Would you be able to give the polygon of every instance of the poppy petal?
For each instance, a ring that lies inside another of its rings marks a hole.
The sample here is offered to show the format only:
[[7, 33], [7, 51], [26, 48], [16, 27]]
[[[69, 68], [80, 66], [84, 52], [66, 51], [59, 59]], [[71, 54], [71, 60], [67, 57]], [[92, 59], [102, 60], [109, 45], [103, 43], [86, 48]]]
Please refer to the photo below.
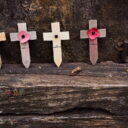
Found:
[[91, 30], [90, 28], [87, 32], [89, 39], [93, 40], [99, 37], [100, 35], [100, 33], [98, 29], [96, 28], [92, 28]]
[[27, 32], [23, 31], [20, 31], [17, 36], [20, 42], [21, 43], [25, 43], [29, 41], [30, 40], [30, 36]]

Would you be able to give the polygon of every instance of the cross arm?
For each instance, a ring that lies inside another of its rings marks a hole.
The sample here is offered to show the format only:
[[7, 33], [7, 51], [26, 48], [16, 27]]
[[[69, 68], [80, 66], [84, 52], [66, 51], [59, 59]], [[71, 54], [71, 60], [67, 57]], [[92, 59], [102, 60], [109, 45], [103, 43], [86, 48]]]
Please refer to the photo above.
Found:
[[53, 39], [53, 34], [51, 33], [43, 33], [43, 37], [44, 41], [52, 41]]
[[10, 38], [12, 42], [15, 41], [19, 41], [18, 36], [17, 38], [17, 33], [10, 33]]
[[106, 37], [106, 29], [99, 29], [100, 34], [100, 38]]
[[88, 38], [87, 31], [88, 30], [81, 30], [80, 33], [80, 38], [83, 39], [87, 39]]
[[66, 32], [61, 32], [60, 35], [60, 39], [63, 40], [69, 40], [70, 39], [70, 35], [68, 31]]
[[32, 31], [27, 33], [30, 35], [30, 40], [36, 40], [37, 39], [37, 35], [36, 31]]
[[5, 32], [1, 32], [0, 35], [0, 41], [6, 41], [6, 37]]

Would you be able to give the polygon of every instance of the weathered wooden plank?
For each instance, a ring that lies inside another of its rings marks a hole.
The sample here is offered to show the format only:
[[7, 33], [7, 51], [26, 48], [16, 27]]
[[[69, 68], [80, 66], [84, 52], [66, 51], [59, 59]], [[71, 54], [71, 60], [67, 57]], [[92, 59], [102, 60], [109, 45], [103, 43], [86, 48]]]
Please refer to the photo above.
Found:
[[[99, 108], [119, 115], [124, 115], [128, 114], [128, 79], [122, 79], [102, 77], [93, 77], [77, 76], [55, 75], [23, 74], [12, 75], [2, 74], [4, 75], [0, 75], [0, 113], [3, 114], [48, 114], [69, 110], [75, 108], [91, 108], [95, 109]], [[12, 95], [13, 94], [9, 95], [7, 93], [8, 90], [13, 90], [18, 91], [23, 88], [25, 92], [23, 96], [16, 93]]]
[[107, 62], [105, 63], [101, 63], [94, 66], [84, 63], [73, 63], [63, 64], [62, 67], [58, 68], [53, 64], [32, 64], [30, 68], [31, 69], [24, 69], [23, 66], [19, 65], [15, 65], [9, 64], [3, 65], [3, 67], [0, 71], [0, 74], [44, 74], [61, 75], [69, 75], [73, 69], [77, 67], [81, 67], [82, 71], [78, 74], [76, 75], [85, 76], [91, 76], [114, 77], [118, 76], [123, 77], [128, 77], [128, 64], [119, 64], [111, 62]]
[[87, 112], [83, 111], [81, 114], [75, 113], [61, 114], [45, 116], [38, 116], [34, 115], [28, 116], [8, 116], [0, 117], [0, 127], [3, 128], [70, 128], [68, 127], [73, 128], [127, 128], [128, 124], [128, 116], [114, 116], [107, 114], [101, 113]]

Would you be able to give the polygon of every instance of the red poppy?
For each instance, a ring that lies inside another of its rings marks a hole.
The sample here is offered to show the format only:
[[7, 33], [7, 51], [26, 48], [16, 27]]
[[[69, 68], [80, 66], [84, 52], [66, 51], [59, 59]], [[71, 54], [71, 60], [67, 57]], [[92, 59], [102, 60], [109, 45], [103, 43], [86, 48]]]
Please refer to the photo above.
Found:
[[100, 33], [98, 29], [97, 28], [93, 28], [91, 30], [90, 28], [87, 32], [88, 36], [91, 40], [97, 39], [96, 38], [100, 37]]
[[9, 90], [5, 91], [5, 94], [8, 95], [12, 95], [13, 93], [13, 91]]
[[21, 44], [22, 43], [27, 43], [30, 39], [30, 35], [28, 33], [24, 31], [20, 31], [17, 36]]

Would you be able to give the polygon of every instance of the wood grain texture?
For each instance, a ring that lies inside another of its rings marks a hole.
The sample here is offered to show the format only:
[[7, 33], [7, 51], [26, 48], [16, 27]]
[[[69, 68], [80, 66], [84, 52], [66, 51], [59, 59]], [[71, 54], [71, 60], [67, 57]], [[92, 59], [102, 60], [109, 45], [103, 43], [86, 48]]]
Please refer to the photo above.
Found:
[[[83, 63], [79, 63], [63, 64], [62, 67], [58, 69], [54, 64], [32, 64], [31, 69], [25, 69], [20, 65], [5, 65], [0, 72], [0, 128], [64, 128], [122, 128], [127, 128], [128, 124], [128, 88], [128, 77], [127, 64], [117, 64], [110, 62], [105, 63], [101, 63], [94, 66]], [[75, 76], [69, 76], [73, 69], [79, 66], [81, 68], [81, 72]]]
[[32, 64], [30, 68], [26, 70], [22, 65], [8, 64], [3, 65], [3, 67], [0, 71], [0, 74], [38, 74], [55, 75], [69, 75], [73, 69], [77, 67], [81, 67], [82, 71], [78, 74], [76, 75], [81, 76], [90, 76], [95, 77], [93, 76], [104, 77], [120, 77], [119, 79], [127, 78], [128, 76], [128, 64], [118, 64], [111, 62], [107, 61], [109, 62], [101, 63], [96, 64], [98, 65], [92, 66], [91, 64], [81, 63], [63, 63], [61, 67], [59, 68], [58, 68], [53, 64]]
[[[125, 115], [128, 114], [128, 103], [127, 105], [128, 99], [128, 80], [127, 78], [119, 79], [112, 77], [106, 77], [72, 76], [60, 75], [26, 74], [14, 74], [9, 75], [7, 74], [3, 74], [1, 75], [0, 76], [0, 88], [1, 92], [0, 99], [0, 110], [1, 114], [50, 114], [54, 113], [68, 110], [79, 107], [82, 108], [102, 109], [107, 111], [121, 115]], [[4, 93], [8, 90], [12, 90], [19, 89], [24, 89], [25, 91], [25, 95], [23, 96], [8, 96], [8, 95]]]
[[107, 114], [102, 112], [89, 111], [87, 112], [84, 110], [80, 111], [82, 112], [76, 113], [78, 112], [63, 113], [51, 115], [41, 116], [42, 115], [36, 116], [37, 115], [23, 116], [8, 116], [0, 117], [0, 127], [3, 128], [70, 128], [68, 127], [73, 128], [127, 128], [128, 124], [128, 117], [126, 116], [112, 116], [111, 114]]

